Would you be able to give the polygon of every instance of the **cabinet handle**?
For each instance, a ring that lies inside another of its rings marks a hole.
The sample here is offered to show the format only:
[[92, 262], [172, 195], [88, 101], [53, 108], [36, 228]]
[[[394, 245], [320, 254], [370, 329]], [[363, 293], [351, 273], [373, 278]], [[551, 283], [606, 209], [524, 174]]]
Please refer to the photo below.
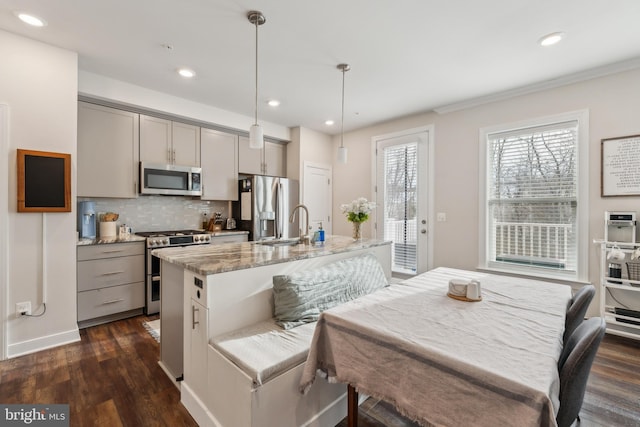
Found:
[[172, 151], [172, 163], [175, 164], [176, 153], [175, 149], [173, 150]]
[[102, 305], [112, 304], [124, 301], [124, 299], [122, 298], [118, 299], [117, 299], [106, 301], [103, 302]]
[[119, 250], [104, 250], [101, 252], [105, 254], [112, 253], [116, 253], [125, 251], [121, 249]]
[[168, 148], [167, 151], [167, 159], [168, 163], [171, 163], [172, 162], [172, 158], [171, 149]]
[[192, 330], [193, 328], [195, 331], [196, 325], [200, 324], [199, 323], [199, 321], [196, 321], [196, 312], [199, 312], [199, 309], [192, 305]]
[[101, 274], [103, 276], [112, 275], [121, 274], [125, 272], [123, 271], [114, 271], [110, 272], [106, 272]]

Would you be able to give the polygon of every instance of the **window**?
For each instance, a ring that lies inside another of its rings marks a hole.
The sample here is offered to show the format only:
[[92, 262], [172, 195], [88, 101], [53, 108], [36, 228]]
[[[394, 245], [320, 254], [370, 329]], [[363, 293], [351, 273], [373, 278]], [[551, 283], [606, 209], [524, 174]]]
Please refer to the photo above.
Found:
[[586, 225], [588, 178], [588, 163], [587, 112], [569, 114], [508, 126], [481, 130], [481, 145], [484, 156], [483, 174], [485, 178], [481, 183], [481, 263], [484, 268], [503, 270], [531, 275], [577, 280], [586, 278], [586, 255], [588, 247]]

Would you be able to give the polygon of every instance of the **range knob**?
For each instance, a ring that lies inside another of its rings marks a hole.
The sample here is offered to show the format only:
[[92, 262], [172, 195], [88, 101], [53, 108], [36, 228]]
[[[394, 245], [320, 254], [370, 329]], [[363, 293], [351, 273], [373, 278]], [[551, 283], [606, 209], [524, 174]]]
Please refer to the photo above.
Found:
[[199, 242], [201, 240], [201, 236], [197, 235], [195, 237], [194, 235], [194, 240], [195, 242]]
[[150, 240], [149, 243], [150, 246], [154, 246], [157, 245], [157, 241], [155, 240]]
[[169, 245], [169, 239], [165, 239], [161, 242], [165, 245]]
[[209, 241], [211, 240], [211, 236], [209, 235], [205, 235], [204, 238], [204, 240], [208, 242]]

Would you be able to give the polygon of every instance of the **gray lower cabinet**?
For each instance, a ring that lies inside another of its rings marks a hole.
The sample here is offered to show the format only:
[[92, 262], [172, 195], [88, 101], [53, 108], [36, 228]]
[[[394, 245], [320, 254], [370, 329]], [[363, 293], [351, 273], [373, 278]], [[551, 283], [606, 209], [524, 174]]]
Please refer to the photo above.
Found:
[[78, 304], [78, 323], [81, 328], [135, 315], [141, 314], [145, 303], [145, 247], [143, 241], [133, 243], [119, 243], [82, 246], [78, 246], [77, 262]]

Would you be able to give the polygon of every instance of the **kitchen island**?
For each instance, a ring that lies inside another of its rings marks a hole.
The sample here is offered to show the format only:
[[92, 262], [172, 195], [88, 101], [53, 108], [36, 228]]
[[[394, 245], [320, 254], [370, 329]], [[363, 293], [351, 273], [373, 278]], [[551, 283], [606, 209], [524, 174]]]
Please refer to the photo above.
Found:
[[161, 273], [163, 282], [161, 300], [161, 347], [160, 364], [171, 378], [180, 381], [182, 403], [200, 425], [222, 425], [209, 410], [213, 405], [210, 400], [216, 395], [212, 388], [224, 388], [224, 384], [216, 383], [216, 372], [209, 372], [207, 356], [209, 343], [214, 337], [272, 318], [273, 314], [272, 278], [276, 275], [289, 274], [319, 267], [335, 261], [370, 253], [378, 259], [387, 278], [390, 278], [391, 262], [391, 242], [372, 239], [361, 239], [357, 241], [345, 236], [327, 236], [323, 245], [262, 244], [254, 242], [220, 245], [205, 245], [155, 250], [154, 254], [162, 260]]

